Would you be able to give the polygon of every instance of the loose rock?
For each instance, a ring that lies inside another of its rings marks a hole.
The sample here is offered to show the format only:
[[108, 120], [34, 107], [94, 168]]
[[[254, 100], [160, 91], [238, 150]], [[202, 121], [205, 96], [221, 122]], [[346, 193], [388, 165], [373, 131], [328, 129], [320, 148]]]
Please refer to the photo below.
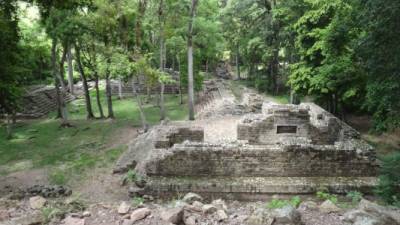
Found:
[[162, 211], [160, 217], [161, 215], [162, 220], [175, 224], [179, 224], [183, 219], [183, 207], [177, 207], [175, 208], [169, 209]]
[[227, 210], [227, 205], [226, 207], [225, 201], [224, 201], [221, 199], [216, 199], [218, 200], [214, 200], [212, 203], [212, 205], [213, 205], [217, 208], [223, 210], [227, 211], [225, 210]]
[[202, 208], [203, 212], [203, 213], [207, 214], [211, 214], [216, 212], [218, 210], [217, 207], [213, 206], [215, 205], [209, 204], [205, 204], [205, 206], [204, 204]]
[[338, 212], [342, 210], [336, 206], [332, 201], [328, 200], [324, 201], [319, 207], [319, 210], [324, 213], [329, 213]]
[[203, 199], [200, 195], [193, 193], [188, 193], [183, 197], [183, 201], [189, 204], [191, 204], [196, 201], [202, 201]]
[[300, 224], [301, 220], [301, 216], [299, 212], [293, 207], [289, 205], [287, 206], [282, 207], [284, 208], [275, 209], [272, 213], [272, 215], [274, 219], [275, 220], [274, 225], [296, 225]]
[[122, 215], [126, 214], [128, 213], [130, 209], [130, 205], [126, 202], [125, 201], [121, 203], [118, 209], [118, 213]]
[[65, 218], [63, 222], [65, 222], [62, 224], [67, 225], [85, 225], [85, 219], [77, 218], [69, 216], [68, 218], [67, 216], [66, 220]]
[[145, 218], [149, 215], [151, 214], [151, 210], [147, 208], [141, 208], [139, 209], [138, 209], [132, 212], [130, 219], [133, 222], [137, 222], [135, 221], [141, 220]]
[[219, 209], [218, 211], [217, 209], [217, 213], [218, 221], [220, 222], [225, 220], [228, 219], [228, 216], [224, 210]]
[[29, 200], [30, 207], [33, 209], [39, 209], [43, 208], [47, 201], [47, 200], [40, 196], [34, 196], [36, 197], [31, 197]]

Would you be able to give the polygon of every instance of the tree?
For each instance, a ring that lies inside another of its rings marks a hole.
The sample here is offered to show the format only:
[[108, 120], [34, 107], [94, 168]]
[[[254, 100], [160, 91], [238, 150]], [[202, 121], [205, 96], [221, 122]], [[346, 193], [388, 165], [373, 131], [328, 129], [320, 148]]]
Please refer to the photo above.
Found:
[[0, 39], [0, 78], [0, 113], [5, 113], [6, 115], [7, 124], [6, 128], [7, 138], [12, 138], [12, 121], [11, 117], [17, 108], [18, 104], [18, 100], [20, 95], [19, 82], [18, 63], [19, 65], [18, 57], [19, 49], [18, 45], [19, 37], [19, 33], [17, 25], [19, 20], [16, 16], [16, 1], [6, 0], [0, 2], [0, 28], [1, 32]]
[[195, 119], [194, 110], [194, 97], [193, 66], [193, 23], [195, 16], [196, 9], [198, 2], [198, 0], [192, 0], [192, 2], [190, 12], [190, 16], [188, 32], [187, 38], [188, 54], [188, 96], [189, 116], [189, 120], [193, 120]]
[[400, 33], [399, 27], [400, 23], [399, 19], [400, 11], [400, 2], [395, 0], [360, 0], [359, 7], [356, 8], [359, 14], [359, 21], [358, 25], [363, 28], [364, 31], [358, 45], [357, 52], [361, 59], [362, 65], [367, 74], [366, 100], [365, 105], [369, 111], [373, 113], [375, 131], [382, 131], [391, 130], [400, 127], [400, 54], [400, 41], [399, 37]]

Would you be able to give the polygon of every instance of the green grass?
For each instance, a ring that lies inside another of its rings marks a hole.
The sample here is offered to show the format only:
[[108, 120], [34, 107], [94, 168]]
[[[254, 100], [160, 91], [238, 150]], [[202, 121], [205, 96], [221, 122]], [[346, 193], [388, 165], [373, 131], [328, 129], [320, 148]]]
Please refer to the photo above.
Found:
[[[116, 118], [115, 120], [86, 120], [85, 103], [83, 99], [80, 99], [68, 104], [69, 118], [73, 127], [69, 128], [60, 128], [60, 122], [55, 119], [55, 113], [51, 113], [47, 118], [20, 122], [14, 127], [13, 134], [13, 139], [7, 141], [4, 127], [0, 127], [0, 175], [5, 175], [12, 172], [44, 167], [56, 168], [49, 178], [54, 183], [65, 183], [69, 179], [62, 174], [69, 172], [78, 171], [87, 168], [105, 165], [115, 161], [124, 150], [126, 146], [120, 146], [113, 149], [109, 149], [112, 142], [119, 135], [124, 135], [124, 129], [140, 126], [140, 120], [138, 107], [134, 98], [128, 98], [121, 100], [115, 98], [113, 101], [114, 111]], [[167, 116], [172, 120], [181, 120], [186, 118], [187, 112], [187, 106], [179, 104], [179, 96], [175, 95], [166, 95], [166, 104]], [[147, 119], [150, 124], [155, 124], [159, 122], [159, 108], [152, 103], [144, 104], [144, 109]], [[92, 105], [96, 116], [99, 116], [96, 101], [92, 92]], [[102, 91], [102, 100], [104, 113], [107, 115], [104, 91]]]

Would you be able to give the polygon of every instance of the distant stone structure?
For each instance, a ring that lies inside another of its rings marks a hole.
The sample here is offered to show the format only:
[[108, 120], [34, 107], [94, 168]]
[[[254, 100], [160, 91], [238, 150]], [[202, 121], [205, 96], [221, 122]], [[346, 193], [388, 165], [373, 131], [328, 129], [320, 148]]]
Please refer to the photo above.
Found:
[[[141, 159], [137, 158], [134, 164], [127, 163], [139, 173], [147, 177], [148, 182], [146, 188], [146, 192], [157, 195], [167, 195], [173, 193], [195, 192], [204, 195], [231, 197], [237, 199], [243, 198], [249, 199], [268, 194], [301, 194], [312, 193], [323, 187], [337, 193], [343, 193], [353, 190], [368, 192], [376, 185], [377, 166], [375, 151], [371, 146], [361, 139], [358, 132], [334, 116], [313, 103], [306, 103], [298, 105], [284, 105], [264, 102], [262, 109], [252, 113], [245, 114], [237, 125], [237, 140], [229, 143], [211, 143], [204, 140], [204, 130], [188, 122], [184, 126], [171, 124], [167, 126], [159, 126], [144, 136], [140, 136], [127, 154], [137, 154], [142, 151]], [[120, 161], [130, 158], [123, 156]], [[139, 147], [136, 143], [143, 143]], [[125, 171], [129, 168], [125, 165]]]
[[[122, 97], [133, 96], [132, 81], [131, 79], [127, 81], [126, 82], [122, 80], [112, 80], [111, 83], [111, 89], [112, 95], [117, 96], [121, 95]], [[168, 68], [164, 70], [169, 74], [170, 74], [172, 78], [175, 82], [170, 84], [166, 84], [165, 86], [164, 93], [167, 94], [176, 94], [180, 93], [179, 86], [179, 72], [178, 72]], [[140, 80], [134, 80], [135, 87], [136, 91], [136, 93], [141, 94], [147, 94], [148, 92], [147, 86], [146, 86], [144, 77], [139, 79]], [[150, 88], [149, 90], [151, 94], [156, 94], [160, 93], [160, 84], [156, 84], [151, 87]]]
[[[37, 118], [42, 117], [53, 111], [57, 110], [57, 100], [56, 89], [52, 86], [38, 85], [26, 87], [21, 101], [20, 108], [17, 112], [17, 117], [24, 118]], [[75, 97], [69, 93], [65, 93], [63, 96], [65, 102], [69, 102], [75, 99]]]

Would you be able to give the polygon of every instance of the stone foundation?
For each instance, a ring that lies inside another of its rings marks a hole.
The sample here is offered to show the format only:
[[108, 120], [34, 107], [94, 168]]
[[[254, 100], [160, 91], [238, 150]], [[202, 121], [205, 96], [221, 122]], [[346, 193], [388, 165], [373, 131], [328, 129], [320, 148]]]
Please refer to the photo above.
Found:
[[365, 177], [376, 176], [376, 166], [372, 152], [367, 152], [359, 153], [359, 149], [338, 149], [333, 146], [317, 146], [313, 145], [305, 146], [278, 146], [274, 145], [268, 146], [230, 145], [224, 146], [220, 145], [192, 144], [179, 144], [168, 150], [163, 150], [163, 156], [152, 162], [146, 164], [146, 174], [150, 176], [197, 176], [250, 177]]
[[[361, 139], [359, 133], [340, 120], [316, 105], [311, 103], [296, 105], [284, 105], [264, 103], [260, 112], [244, 115], [237, 126], [237, 140], [231, 140], [224, 142], [204, 142], [204, 133], [203, 128], [196, 127], [193, 123], [187, 122], [185, 126], [160, 126], [157, 132], [153, 131], [146, 135], [147, 145], [139, 141], [134, 146], [136, 156], [146, 152], [145, 158], [137, 161], [135, 168], [138, 173], [147, 177], [148, 181], [146, 189], [149, 193], [163, 196], [173, 193], [195, 192], [204, 195], [230, 195], [234, 198], [250, 198], [267, 194], [307, 194], [312, 193], [323, 187], [337, 193], [344, 193], [354, 190], [370, 192], [376, 184], [376, 178], [378, 166], [374, 149], [367, 143]], [[206, 117], [202, 124], [214, 121]]]

